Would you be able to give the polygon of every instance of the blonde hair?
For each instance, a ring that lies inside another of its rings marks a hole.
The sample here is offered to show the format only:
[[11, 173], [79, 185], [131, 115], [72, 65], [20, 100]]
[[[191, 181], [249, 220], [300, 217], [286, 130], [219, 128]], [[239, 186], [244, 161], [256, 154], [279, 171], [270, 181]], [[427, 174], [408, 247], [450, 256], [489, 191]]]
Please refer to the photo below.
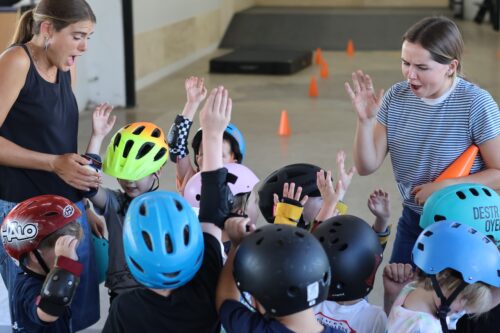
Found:
[[[461, 291], [456, 299], [460, 299], [464, 301], [465, 310], [469, 313], [473, 313], [475, 317], [486, 312], [491, 308], [492, 296], [491, 287], [481, 282], [477, 282], [475, 283], [469, 284]], [[460, 273], [451, 269], [446, 269], [436, 275], [436, 278], [443, 291], [453, 292], [463, 281], [463, 279]], [[434, 290], [432, 285], [431, 278], [418, 269], [417, 280], [417, 286], [426, 290]]]
[[83, 232], [82, 228], [77, 220], [75, 220], [65, 225], [61, 228], [50, 234], [42, 240], [39, 244], [38, 249], [50, 249], [54, 248], [56, 241], [61, 237], [66, 235], [70, 235], [75, 237], [79, 242], [83, 237]]

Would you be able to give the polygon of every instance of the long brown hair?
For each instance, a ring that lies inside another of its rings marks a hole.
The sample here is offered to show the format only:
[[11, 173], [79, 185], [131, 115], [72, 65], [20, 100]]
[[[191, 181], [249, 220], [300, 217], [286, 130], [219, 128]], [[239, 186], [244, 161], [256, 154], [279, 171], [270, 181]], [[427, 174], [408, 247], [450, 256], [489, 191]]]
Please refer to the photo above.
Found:
[[96, 18], [91, 8], [85, 0], [41, 0], [35, 8], [27, 11], [21, 16], [14, 35], [11, 44], [23, 44], [29, 41], [32, 37], [40, 32], [40, 26], [43, 21], [50, 21], [56, 31], [59, 31], [74, 23], [88, 20], [94, 23], [96, 22]]
[[445, 17], [438, 16], [436, 17], [427, 17], [418, 22], [408, 29], [403, 36], [403, 41], [407, 41], [411, 43], [419, 44], [430, 53], [433, 60], [441, 64], [450, 64], [454, 59], [458, 60], [457, 74], [461, 75], [461, 62], [464, 44], [461, 34], [456, 24], [450, 19]]

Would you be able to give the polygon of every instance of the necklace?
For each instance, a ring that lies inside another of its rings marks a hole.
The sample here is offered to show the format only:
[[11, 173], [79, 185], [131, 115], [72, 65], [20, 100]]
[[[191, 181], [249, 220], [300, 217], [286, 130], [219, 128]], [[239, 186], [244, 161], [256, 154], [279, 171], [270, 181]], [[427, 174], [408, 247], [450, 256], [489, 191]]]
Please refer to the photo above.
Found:
[[57, 68], [55, 72], [56, 73], [49, 73], [48, 71], [42, 70], [42, 69], [37, 60], [31, 41], [27, 43], [26, 43], [33, 59], [35, 66], [39, 73], [43, 74], [43, 78], [50, 82], [55, 82], [56, 77], [57, 73]]

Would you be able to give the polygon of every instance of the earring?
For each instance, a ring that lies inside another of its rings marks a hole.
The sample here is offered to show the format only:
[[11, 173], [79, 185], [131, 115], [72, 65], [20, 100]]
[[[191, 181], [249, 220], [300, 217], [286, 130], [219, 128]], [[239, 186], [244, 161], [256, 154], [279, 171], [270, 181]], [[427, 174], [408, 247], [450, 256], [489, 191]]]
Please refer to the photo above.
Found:
[[46, 52], [49, 46], [50, 42], [48, 37], [45, 37], [44, 42], [44, 49]]

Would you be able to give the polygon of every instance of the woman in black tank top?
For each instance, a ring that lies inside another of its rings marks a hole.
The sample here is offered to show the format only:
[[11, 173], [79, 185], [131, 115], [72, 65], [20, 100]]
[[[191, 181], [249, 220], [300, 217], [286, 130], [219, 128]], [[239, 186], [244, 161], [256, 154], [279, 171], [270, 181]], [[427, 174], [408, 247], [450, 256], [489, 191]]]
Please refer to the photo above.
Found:
[[[96, 19], [89, 5], [83, 0], [41, 0], [35, 8], [22, 15], [11, 46], [0, 55], [0, 153], [0, 222], [15, 204], [35, 196], [45, 194], [56, 194], [67, 198], [76, 203], [84, 211], [81, 192], [99, 186], [99, 177], [97, 173], [82, 166], [90, 162], [77, 153], [78, 117], [78, 108], [72, 88], [75, 81], [75, 58], [85, 53], [89, 36], [93, 32]], [[79, 260], [85, 267], [72, 306], [73, 330], [81, 330], [95, 323], [99, 318], [98, 286], [89, 227], [84, 213], [80, 221], [85, 235], [77, 250]], [[0, 272], [8, 290], [19, 269], [0, 245]], [[0, 299], [6, 292], [0, 289]], [[14, 323], [19, 318], [11, 318]]]

